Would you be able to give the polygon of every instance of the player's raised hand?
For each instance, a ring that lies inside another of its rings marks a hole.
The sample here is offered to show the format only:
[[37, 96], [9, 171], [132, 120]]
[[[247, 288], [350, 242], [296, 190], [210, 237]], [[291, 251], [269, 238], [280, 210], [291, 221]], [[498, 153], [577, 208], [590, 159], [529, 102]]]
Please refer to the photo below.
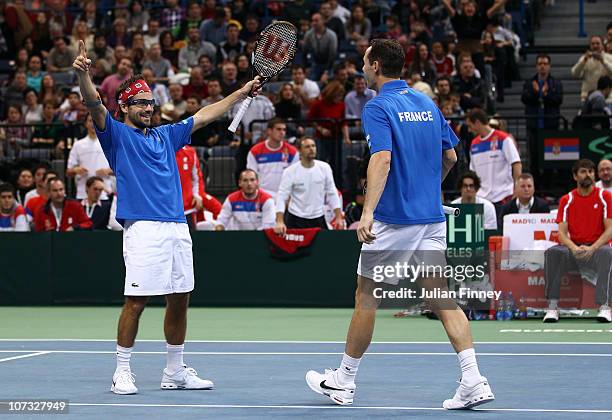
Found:
[[261, 89], [260, 82], [261, 84], [261, 79], [258, 75], [255, 78], [244, 85], [239, 91], [239, 92], [244, 100], [248, 95], [253, 96], [257, 96], [257, 95]]
[[364, 212], [359, 222], [357, 230], [357, 235], [360, 242], [365, 243], [371, 243], [377, 238], [372, 231], [373, 223], [373, 215]]
[[91, 66], [91, 60], [87, 58], [87, 55], [84, 41], [79, 39], [78, 54], [76, 58], [73, 63], [73, 67], [76, 71], [81, 72], [88, 72]]

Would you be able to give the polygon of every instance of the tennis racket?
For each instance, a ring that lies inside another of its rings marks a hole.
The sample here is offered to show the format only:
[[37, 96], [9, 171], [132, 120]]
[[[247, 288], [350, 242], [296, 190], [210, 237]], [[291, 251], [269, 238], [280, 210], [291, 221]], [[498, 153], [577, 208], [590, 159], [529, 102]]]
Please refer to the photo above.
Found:
[[[286, 21], [275, 21], [262, 30], [258, 37], [251, 59], [254, 70], [261, 79], [259, 84], [262, 86], [280, 73], [291, 64], [295, 56], [297, 50], [298, 34], [297, 28], [291, 23]], [[250, 94], [243, 102], [228, 129], [228, 130], [234, 134], [246, 111], [252, 102], [253, 96]]]

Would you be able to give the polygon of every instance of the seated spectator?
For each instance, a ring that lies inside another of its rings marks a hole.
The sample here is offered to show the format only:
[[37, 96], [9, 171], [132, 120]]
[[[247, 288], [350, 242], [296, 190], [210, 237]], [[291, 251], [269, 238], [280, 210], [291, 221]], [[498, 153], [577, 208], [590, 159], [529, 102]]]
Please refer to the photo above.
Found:
[[87, 230], [91, 229], [93, 225], [92, 221], [88, 218], [80, 203], [75, 200], [67, 200], [65, 194], [64, 183], [58, 178], [54, 178], [47, 181], [47, 186], [49, 193], [49, 198], [47, 202], [38, 208], [34, 217], [35, 231], [40, 232], [51, 231], [64, 232], [78, 230]]
[[[283, 173], [279, 190], [276, 199], [276, 221], [274, 230], [277, 234], [284, 235], [287, 228], [315, 228], [328, 229], [324, 214], [324, 204], [326, 200], [335, 213], [335, 221], [337, 229], [344, 229], [345, 225], [341, 207], [331, 168], [327, 163], [316, 159], [317, 149], [315, 141], [311, 138], [306, 138], [301, 140], [299, 144], [300, 162], [285, 169]], [[285, 206], [289, 200], [289, 207]], [[285, 209], [287, 213], [285, 218]]]
[[258, 176], [258, 182], [262, 189], [273, 197], [277, 194], [285, 168], [299, 161], [297, 149], [285, 140], [286, 130], [286, 124], [281, 118], [273, 118], [268, 122], [266, 131], [267, 137], [265, 141], [258, 143], [252, 147], [247, 156], [247, 163], [246, 167], [256, 172]]
[[[185, 101], [186, 103], [186, 108], [185, 112], [179, 117], [179, 121], [189, 117], [193, 116], [201, 107], [201, 98], [197, 95], [193, 94], [187, 96]], [[193, 143], [193, 137], [192, 140]]]
[[25, 207], [26, 215], [31, 226], [31, 229], [34, 230], [34, 225], [33, 220], [34, 216], [40, 207], [44, 206], [44, 204], [48, 201], [49, 195], [49, 187], [48, 183], [49, 181], [58, 177], [57, 173], [51, 170], [46, 170], [43, 180], [44, 188], [40, 193], [34, 196], [30, 197], [26, 197], [26, 203]]
[[24, 116], [24, 122], [27, 124], [38, 123], [43, 120], [43, 106], [38, 103], [38, 96], [35, 90], [30, 88], [30, 89], [25, 91], [24, 98], [24, 104], [22, 107], [22, 112]]
[[168, 88], [170, 97], [170, 101], [164, 106], [173, 105], [172, 110], [165, 112], [170, 115], [173, 121], [177, 120], [186, 112], [187, 104], [183, 97], [183, 88], [181, 84], [177, 83], [171, 83]]
[[444, 75], [450, 77], [454, 70], [454, 58], [447, 53], [445, 45], [441, 41], [437, 41], [432, 44], [432, 48], [431, 61], [434, 66], [436, 74], [439, 77]]
[[431, 44], [431, 37], [430, 32], [425, 22], [420, 20], [416, 20], [411, 27], [411, 31], [409, 35], [411, 42], [418, 44], [424, 44], [428, 46]]
[[532, 175], [528, 173], [523, 173], [518, 178], [515, 185], [515, 193], [517, 198], [509, 201], [500, 208], [498, 224], [503, 230], [503, 217], [508, 214], [543, 213], [549, 213], [550, 209], [548, 203], [544, 200], [534, 195], [535, 193], [534, 180]]
[[70, 38], [70, 45], [78, 45], [79, 40], [83, 40], [87, 46], [93, 44], [93, 33], [91, 33], [89, 28], [86, 22], [77, 20], [73, 27], [72, 34]]
[[37, 148], [41, 147], [48, 148], [63, 142], [60, 138], [62, 127], [58, 125], [59, 119], [54, 103], [51, 101], [47, 101], [43, 104], [42, 111], [42, 121], [39, 121], [45, 125], [35, 127], [32, 135], [31, 148]]
[[160, 44], [160, 25], [159, 20], [155, 18], [151, 18], [148, 22], [147, 29], [146, 33], [144, 35], [144, 39], [145, 49], [148, 50], [155, 44]]
[[420, 71], [413, 71], [409, 76], [408, 80], [406, 81], [411, 88], [426, 95], [431, 99], [435, 99], [435, 95], [431, 86], [427, 83], [422, 80]]
[[436, 74], [435, 69], [433, 65], [430, 60], [428, 48], [426, 44], [417, 44], [417, 53], [414, 58], [408, 70], [409, 74], [417, 73], [421, 75], [421, 80], [431, 86], [432, 86], [436, 78]]
[[378, 37], [389, 39], [399, 39], [402, 34], [402, 29], [400, 25], [397, 17], [393, 15], [389, 15], [385, 17], [385, 25], [386, 31]]
[[105, 191], [105, 184], [102, 178], [93, 175], [92, 177], [88, 178], [85, 185], [86, 189], [86, 198], [82, 199], [81, 203], [86, 215], [92, 222], [92, 230], [108, 230], [109, 221], [112, 199], [106, 200], [101, 200], [101, 196]]
[[596, 187], [606, 190], [612, 193], [612, 162], [608, 159], [601, 159], [597, 167], [599, 180], [596, 184]]
[[78, 91], [70, 91], [67, 96], [67, 98], [64, 102], [60, 107], [60, 120], [63, 122], [76, 122], [84, 119], [87, 112], [87, 110], [83, 103], [80, 95]]
[[[11, 126], [9, 127], [0, 128], [0, 158], [2, 158], [10, 160], [18, 158], [21, 149], [30, 145], [30, 136], [28, 127], [24, 126]], [[16, 105], [9, 105], [7, 112], [7, 119], [2, 122], [2, 124], [24, 124], [23, 115], [20, 106]]]
[[597, 316], [598, 322], [612, 322], [610, 290], [610, 267], [612, 267], [612, 248], [610, 244], [612, 237], [612, 194], [595, 186], [595, 164], [587, 159], [581, 159], [574, 164], [572, 171], [577, 188], [562, 197], [558, 208], [557, 219], [560, 244], [549, 248], [545, 253], [545, 269], [546, 295], [549, 305], [544, 317], [543, 322], [557, 322], [559, 318], [558, 300], [559, 302], [562, 278], [569, 270], [579, 270], [582, 276], [592, 279], [596, 278], [595, 301], [600, 307]]
[[201, 39], [209, 42], [214, 45], [218, 45], [225, 40], [228, 25], [225, 11], [222, 6], [215, 7], [214, 16], [203, 21], [200, 26], [200, 31]]
[[161, 25], [171, 32], [173, 36], [177, 36], [180, 30], [181, 22], [185, 19], [186, 13], [184, 8], [180, 5], [178, 0], [165, 0], [165, 7], [161, 11]]
[[34, 169], [34, 188], [27, 192], [23, 201], [21, 204], [26, 207], [30, 199], [38, 196], [46, 194], [46, 175], [49, 167], [45, 164], [38, 164]]
[[40, 102], [44, 104], [45, 102], [50, 101], [57, 107], [62, 103], [63, 99], [63, 95], [61, 91], [57, 85], [56, 87], [55, 81], [50, 74], [46, 74], [42, 80], [42, 84], [40, 94]]
[[482, 80], [476, 76], [474, 63], [470, 60], [464, 60], [460, 65], [459, 74], [452, 78], [452, 85], [454, 90], [461, 95], [460, 104], [463, 110], [467, 111], [473, 108], [481, 108], [485, 106], [486, 90], [485, 92], [486, 87]]
[[318, 81], [325, 72], [331, 71], [332, 67], [337, 56], [338, 48], [338, 38], [335, 32], [327, 27], [324, 19], [320, 13], [313, 13], [311, 20], [311, 27], [304, 36], [304, 42], [302, 48], [303, 58], [303, 62], [310, 64], [309, 77], [311, 80]]
[[125, 57], [118, 62], [117, 66], [116, 73], [106, 77], [100, 86], [100, 90], [107, 100], [106, 105], [107, 108], [111, 113], [117, 110], [118, 106], [115, 96], [118, 87], [126, 80], [132, 76], [132, 59]]
[[585, 117], [580, 119], [580, 128], [597, 128], [605, 130], [610, 128], [610, 119], [612, 116], [612, 112], [606, 101], [612, 90], [612, 81], [611, 77], [605, 75], [600, 77], [597, 83], [597, 89], [591, 93], [589, 95], [583, 105], [581, 112], [580, 117]]
[[259, 188], [258, 174], [253, 169], [244, 169], [239, 176], [239, 189], [233, 193], [229, 194], [224, 202], [215, 227], [215, 231], [234, 230], [261, 230], [275, 227], [275, 206], [273, 197]]
[[35, 90], [38, 95], [41, 89], [42, 80], [46, 72], [41, 70], [42, 60], [40, 56], [36, 55], [32, 55], [29, 59], [28, 66], [28, 70], [26, 74], [27, 80], [27, 86]]
[[[326, 85], [321, 94], [321, 98], [312, 104], [309, 110], [308, 119], [334, 119], [339, 120], [343, 118], [345, 113], [345, 106], [344, 99], [345, 93], [344, 89], [340, 83], [333, 81]], [[336, 124], [325, 121], [316, 121], [312, 123], [316, 129], [317, 147], [319, 150], [321, 160], [326, 161], [333, 157], [333, 150], [339, 133], [336, 133]], [[343, 124], [341, 128], [343, 140], [346, 144], [350, 144], [350, 139], [347, 125]]]
[[85, 121], [85, 126], [87, 130], [87, 135], [74, 143], [69, 155], [66, 172], [66, 176], [71, 177], [75, 177], [76, 189], [76, 199], [81, 200], [87, 198], [86, 184], [89, 178], [96, 176], [100, 178], [104, 184], [104, 189], [100, 198], [105, 201], [108, 197], [108, 194], [112, 192], [113, 178], [114, 174], [105, 156], [95, 131], [91, 114], [87, 114]]
[[125, 18], [117, 17], [113, 22], [111, 30], [108, 36], [108, 45], [116, 50], [118, 46], [122, 46], [126, 49], [131, 47], [131, 38], [130, 34], [127, 29], [127, 22]]
[[597, 83], [600, 77], [605, 75], [612, 76], [612, 54], [605, 53], [603, 45], [602, 39], [598, 34], [590, 37], [590, 48], [578, 61], [571, 69], [571, 74], [575, 77], [583, 80], [581, 87], [581, 99], [583, 102], [587, 100], [589, 93], [596, 89]]
[[320, 89], [318, 85], [315, 81], [306, 78], [306, 73], [304, 67], [301, 65], [293, 65], [291, 75], [292, 78], [291, 83], [293, 85], [295, 93], [300, 99], [304, 109], [307, 110], [312, 103], [320, 96]]
[[333, 15], [333, 10], [331, 4], [328, 2], [324, 2], [320, 4], [319, 12], [327, 28], [333, 31], [336, 35], [338, 42], [342, 41], [346, 38], [345, 34], [345, 30], [344, 23], [341, 19]]
[[202, 13], [202, 8], [198, 1], [189, 1], [187, 6], [187, 10], [185, 19], [180, 23], [180, 29], [176, 39], [182, 40], [188, 38], [188, 33], [191, 28], [195, 28], [199, 30], [203, 18]]
[[170, 101], [170, 97], [168, 89], [163, 83], [157, 83], [153, 70], [147, 68], [142, 71], [143, 78], [149, 86], [152, 92], [157, 107], [161, 107]]
[[279, 92], [278, 99], [274, 104], [276, 116], [283, 119], [301, 119], [302, 115], [301, 110], [301, 101], [297, 97], [295, 93], [294, 88], [290, 83], [283, 83]]
[[[251, 128], [251, 122], [255, 120], [269, 120], [275, 117], [275, 111], [274, 106], [268, 97], [262, 94], [260, 94], [254, 97], [250, 105], [242, 118], [241, 123], [245, 130], [245, 139], [247, 143], [254, 144], [261, 140], [265, 134], [264, 131], [267, 124], [262, 122], [254, 123]], [[231, 120], [237, 113], [243, 101], [238, 101], [231, 110], [229, 116]], [[234, 66], [233, 63], [227, 63]]]
[[346, 21], [345, 25], [347, 37], [354, 42], [356, 42], [362, 38], [369, 39], [372, 34], [372, 24], [369, 18], [366, 17], [362, 6], [356, 3], [352, 8], [350, 18]]
[[87, 57], [93, 61], [94, 63], [100, 60], [104, 60], [111, 64], [115, 64], [114, 59], [114, 50], [107, 45], [107, 40], [105, 32], [98, 32], [94, 37], [94, 41], [92, 46], [87, 51]]
[[15, 199], [15, 189], [11, 184], [5, 183], [0, 185], [0, 232], [6, 231], [23, 232], [29, 231], [29, 227], [24, 209]]
[[[362, 112], [365, 104], [376, 96], [376, 91], [367, 87], [367, 83], [364, 76], [361, 74], [357, 74], [354, 79], [354, 89], [347, 93], [344, 99], [345, 107], [345, 118], [350, 119], [361, 119]], [[355, 128], [360, 129], [361, 123], [357, 120]]]
[[188, 30], [187, 34], [188, 36], [186, 45], [179, 50], [178, 59], [178, 66], [181, 71], [187, 71], [192, 68], [195, 68], [198, 64], [198, 59], [203, 55], [205, 55], [214, 58], [216, 54], [216, 49], [214, 45], [209, 42], [200, 40], [200, 33], [198, 27], [193, 27]]
[[246, 83], [251, 80], [253, 72], [250, 61], [250, 57], [247, 53], [242, 53], [235, 58], [234, 62], [237, 67], [237, 79], [239, 84], [242, 85]]
[[328, 2], [332, 10], [332, 14], [333, 16], [339, 18], [345, 25], [351, 16], [351, 12], [346, 8], [339, 4], [338, 0], [329, 0]]
[[28, 87], [27, 82], [27, 77], [25, 71], [19, 71], [15, 73], [13, 80], [7, 89], [4, 95], [4, 100], [5, 106], [16, 105], [20, 107], [23, 102], [23, 97], [25, 92]]
[[29, 191], [35, 190], [34, 177], [32, 171], [29, 169], [25, 168], [20, 170], [19, 174], [16, 181], [15, 200], [20, 205], [24, 206], [26, 201], [25, 197]]
[[260, 31], [259, 24], [259, 17], [253, 14], [249, 14], [246, 18], [244, 27], [240, 30], [240, 39], [246, 42], [256, 41]]
[[[147, 23], [150, 18], [149, 12], [143, 8], [142, 0], [130, 1], [129, 12], [128, 27], [131, 32], [136, 33], [140, 33], [147, 27]], [[133, 37], [131, 41], [134, 41]]]
[[512, 198], [515, 183], [522, 171], [522, 166], [519, 154], [513, 138], [508, 133], [491, 128], [488, 116], [481, 109], [473, 109], [466, 115], [466, 122], [470, 131], [476, 135], [471, 143], [470, 152], [470, 170], [476, 172], [481, 179], [482, 188], [478, 190], [478, 195], [494, 203], [497, 209]]
[[480, 177], [473, 171], [467, 171], [460, 175], [457, 186], [461, 193], [461, 196], [451, 202], [451, 204], [483, 204], [484, 220], [483, 226], [485, 230], [497, 230], [498, 224], [495, 206], [488, 200], [477, 195], [481, 185]]
[[224, 96], [222, 93], [221, 83], [219, 79], [215, 78], [212, 78], [208, 80], [207, 88], [208, 92], [208, 96], [202, 101], [202, 106], [206, 106], [217, 102], [224, 98]]
[[232, 62], [227, 62], [222, 65], [222, 74], [221, 83], [222, 93], [225, 97], [229, 95], [240, 88], [237, 78], [237, 66]]
[[217, 47], [216, 56], [216, 62], [220, 64], [227, 62], [234, 62], [237, 57], [245, 52], [247, 43], [239, 38], [240, 31], [237, 25], [231, 22], [227, 27], [227, 31], [226, 40], [222, 41]]
[[161, 52], [161, 48], [160, 44], [156, 43], [151, 46], [149, 51], [149, 55], [148, 59], [144, 61], [143, 65], [143, 69], [151, 69], [155, 76], [157, 82], [167, 82], [169, 78], [175, 74], [170, 61], [162, 57]]
[[76, 56], [76, 51], [71, 47], [67, 45], [67, 39], [61, 36], [58, 36], [53, 39], [54, 46], [47, 57], [47, 71], [51, 73], [72, 73], [72, 64]]
[[170, 62], [174, 71], [176, 71], [178, 67], [178, 57], [179, 51], [176, 47], [175, 41], [171, 31], [165, 30], [160, 34], [160, 38], [161, 56], [166, 59]]

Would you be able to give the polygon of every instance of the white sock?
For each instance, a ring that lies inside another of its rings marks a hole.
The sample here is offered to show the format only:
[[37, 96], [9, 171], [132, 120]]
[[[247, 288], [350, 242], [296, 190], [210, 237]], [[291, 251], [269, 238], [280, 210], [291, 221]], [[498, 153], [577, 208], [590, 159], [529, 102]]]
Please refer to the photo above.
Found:
[[554, 310], [558, 309], [558, 299], [550, 299], [549, 302], [549, 309]]
[[117, 366], [116, 371], [124, 370], [130, 370], [130, 364], [131, 354], [133, 347], [127, 348], [117, 345], [116, 348], [117, 362]]
[[178, 371], [184, 365], [183, 358], [184, 344], [179, 345], [175, 345], [167, 344], [167, 369], [173, 373]]
[[461, 382], [465, 385], [469, 387], [475, 385], [480, 382], [481, 376], [478, 367], [475, 355], [475, 350], [472, 348], [461, 351], [457, 354], [459, 361], [462, 373], [462, 377]]
[[350, 384], [354, 383], [359, 364], [360, 364], [361, 358], [354, 358], [344, 353], [342, 361], [340, 367], [337, 371], [337, 378], [339, 382], [339, 385], [343, 385]]

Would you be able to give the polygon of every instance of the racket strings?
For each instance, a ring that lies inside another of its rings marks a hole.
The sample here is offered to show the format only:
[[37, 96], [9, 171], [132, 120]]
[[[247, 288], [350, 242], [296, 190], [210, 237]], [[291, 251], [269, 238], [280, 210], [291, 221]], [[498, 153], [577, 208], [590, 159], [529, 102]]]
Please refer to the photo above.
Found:
[[291, 23], [275, 23], [262, 32], [255, 49], [253, 56], [253, 65], [259, 74], [264, 77], [273, 77], [286, 67], [289, 62], [293, 60], [297, 47], [297, 29]]

